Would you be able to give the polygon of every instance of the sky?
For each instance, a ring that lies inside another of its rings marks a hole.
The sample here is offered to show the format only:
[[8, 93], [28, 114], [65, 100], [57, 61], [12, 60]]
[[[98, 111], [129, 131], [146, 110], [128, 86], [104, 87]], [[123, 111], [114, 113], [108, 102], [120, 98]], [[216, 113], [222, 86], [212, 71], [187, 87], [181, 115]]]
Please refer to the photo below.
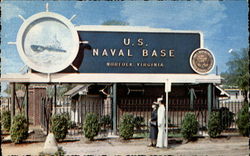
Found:
[[[2, 74], [9, 73], [19, 73], [24, 64], [19, 57], [16, 46], [7, 44], [9, 42], [15, 42], [17, 33], [23, 21], [18, 15], [22, 16], [26, 19], [34, 14], [45, 11], [45, 6], [47, 2], [49, 5], [49, 11], [57, 13], [69, 18], [76, 14], [77, 16], [72, 22], [75, 26], [82, 25], [100, 25], [104, 22], [110, 20], [116, 20], [128, 22], [132, 26], [147, 26], [155, 28], [166, 28], [174, 30], [195, 30], [202, 31], [204, 35], [204, 47], [212, 51], [215, 57], [219, 72], [224, 72], [227, 68], [226, 63], [230, 58], [232, 54], [229, 52], [234, 51], [238, 52], [243, 48], [248, 48], [248, 38], [249, 34], [248, 29], [248, 13], [249, 9], [247, 4], [247, 0], [229, 1], [162, 1], [151, 1], [147, 2], [139, 1], [102, 2], [60, 1], [40, 1], [36, 0], [30, 1], [14, 1], [6, 0], [1, 3], [2, 11], [1, 21], [2, 27], [1, 35], [2, 41], [1, 47], [2, 53], [1, 57], [2, 61]], [[215, 68], [212, 72], [215, 73]]]

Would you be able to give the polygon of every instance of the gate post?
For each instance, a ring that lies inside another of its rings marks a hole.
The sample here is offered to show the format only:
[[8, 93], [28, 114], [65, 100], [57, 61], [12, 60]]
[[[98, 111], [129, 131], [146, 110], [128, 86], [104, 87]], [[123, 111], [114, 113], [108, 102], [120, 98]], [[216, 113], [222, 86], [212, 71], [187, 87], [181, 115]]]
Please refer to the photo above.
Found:
[[117, 132], [117, 95], [116, 93], [117, 89], [117, 85], [115, 82], [113, 85], [113, 90], [112, 94], [113, 93], [112, 108], [112, 119], [113, 123], [112, 121], [113, 125], [113, 132], [116, 136]]
[[16, 93], [15, 88], [15, 83], [11, 83], [11, 118], [12, 122], [15, 115], [15, 91]]
[[212, 106], [212, 84], [208, 84], [207, 94], [207, 98], [208, 110], [208, 119], [210, 117]]
[[54, 88], [54, 100], [53, 113], [51, 114], [55, 115], [56, 113], [56, 109], [57, 105], [56, 101], [57, 103], [57, 86], [55, 83]]
[[26, 90], [26, 101], [25, 105], [26, 103], [25, 107], [25, 111], [26, 119], [29, 125], [29, 93], [28, 88], [29, 84], [25, 84]]

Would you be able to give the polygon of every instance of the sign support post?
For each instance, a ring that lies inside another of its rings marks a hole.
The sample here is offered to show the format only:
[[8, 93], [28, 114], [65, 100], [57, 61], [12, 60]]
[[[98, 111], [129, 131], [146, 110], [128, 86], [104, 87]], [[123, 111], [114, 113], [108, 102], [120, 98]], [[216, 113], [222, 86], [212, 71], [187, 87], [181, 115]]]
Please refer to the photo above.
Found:
[[25, 84], [26, 90], [26, 99], [25, 112], [26, 118], [29, 125], [29, 94], [28, 87], [29, 89], [29, 84]]
[[54, 101], [53, 114], [54, 116], [56, 113], [56, 109], [57, 105], [56, 101], [57, 103], [57, 86], [55, 83], [54, 88]]
[[165, 112], [166, 110], [165, 115], [166, 125], [165, 142], [164, 144], [167, 148], [168, 146], [168, 92], [172, 91], [171, 90], [171, 82], [167, 79], [165, 82], [165, 91], [166, 101], [165, 100], [166, 104]]

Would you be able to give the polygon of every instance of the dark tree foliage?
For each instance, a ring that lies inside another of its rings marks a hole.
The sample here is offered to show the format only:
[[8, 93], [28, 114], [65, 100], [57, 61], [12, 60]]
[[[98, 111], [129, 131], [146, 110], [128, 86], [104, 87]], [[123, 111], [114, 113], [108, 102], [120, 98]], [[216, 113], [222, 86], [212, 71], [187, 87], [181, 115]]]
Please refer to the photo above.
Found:
[[249, 50], [248, 48], [244, 48], [240, 50], [242, 51], [232, 51], [232, 56], [228, 62], [227, 63], [228, 68], [226, 72], [222, 73], [221, 75], [224, 79], [222, 83], [226, 86], [228, 87], [232, 86], [236, 86], [241, 89], [242, 89], [244, 93], [245, 99], [246, 101], [247, 93], [249, 90], [249, 77], [250, 79], [249, 70], [249, 56], [248, 54]]
[[224, 129], [229, 128], [234, 121], [234, 113], [229, 110], [229, 109], [225, 107], [221, 107], [219, 111], [220, 121], [220, 125], [222, 128], [222, 130], [226, 130]]

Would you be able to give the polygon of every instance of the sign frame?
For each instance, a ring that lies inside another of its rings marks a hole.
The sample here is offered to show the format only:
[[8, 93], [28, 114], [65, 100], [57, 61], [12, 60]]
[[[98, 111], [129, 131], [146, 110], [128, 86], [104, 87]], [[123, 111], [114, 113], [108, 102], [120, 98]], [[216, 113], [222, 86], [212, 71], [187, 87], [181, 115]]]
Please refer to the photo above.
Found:
[[[84, 25], [82, 26], [77, 26], [76, 28], [80, 36], [80, 32], [82, 36], [82, 39], [87, 40], [90, 46], [94, 40], [88, 41], [89, 36], [91, 38], [92, 32], [94, 36], [97, 35], [97, 37], [100, 33], [101, 37], [103, 37], [102, 33], [111, 33], [107, 36], [112, 36], [112, 33], [116, 33], [114, 37], [117, 37], [117, 33], [121, 33], [121, 40], [122, 40], [124, 36], [129, 36], [129, 32], [133, 36], [139, 36], [141, 32], [143, 37], [144, 36], [150, 36], [151, 32], [154, 37], [156, 37], [156, 34], [172, 35], [177, 34], [179, 37], [176, 39], [180, 41], [185, 41], [184, 35], [183, 37], [178, 35], [179, 34], [191, 34], [199, 36], [199, 46], [195, 46], [195, 48], [190, 50], [191, 46], [188, 50], [188, 54], [184, 54], [186, 59], [185, 60], [185, 69], [181, 71], [179, 66], [176, 72], [172, 69], [168, 70], [165, 72], [161, 71], [161, 69], [153, 69], [153, 73], [150, 73], [150, 70], [142, 69], [143, 71], [138, 72], [139, 73], [150, 74], [162, 73], [163, 74], [172, 74], [176, 73], [181, 74], [181, 73], [185, 74], [190, 73], [196, 73], [192, 68], [189, 60], [190, 56], [194, 50], [205, 47], [204, 46], [204, 42], [203, 33], [200, 31], [184, 31], [178, 30], [180, 31], [161, 28], [157, 28], [130, 26], [104, 26], [88, 25]], [[128, 68], [126, 68], [124, 72], [121, 65], [116, 65], [110, 65], [116, 67], [116, 69], [111, 69], [110, 72], [109, 71], [108, 67], [107, 67], [102, 70], [98, 69], [98, 71], [93, 71], [92, 66], [88, 69], [88, 64], [85, 64], [87, 68], [86, 69], [85, 71], [82, 65], [81, 72], [84, 73], [101, 73], [99, 74], [106, 73], [101, 71], [108, 71], [108, 73], [134, 73], [138, 73], [134, 72], [140, 69], [139, 68], [135, 69], [132, 69], [133, 67], [138, 65], [134, 65], [136, 61], [129, 61], [127, 62], [126, 60], [119, 62], [119, 61], [115, 61], [112, 57], [110, 61], [109, 62], [107, 58], [104, 57], [102, 58], [108, 61], [108, 63], [125, 63], [129, 64]], [[146, 58], [147, 61], [143, 62], [141, 63], [161, 63], [163, 65], [161, 67], [164, 69], [163, 64], [170, 65], [172, 65], [174, 61], [174, 58], [167, 64], [168, 60], [163, 62], [153, 61], [153, 57], [152, 56], [152, 61], [148, 62], [150, 58]], [[157, 43], [154, 43], [154, 46], [149, 48], [153, 49], [156, 48], [158, 51], [162, 45], [165, 49], [167, 47], [161, 43], [161, 46], [157, 49], [155, 45]], [[130, 51], [129, 47], [123, 46], [119, 48], [125, 49], [125, 53], [127, 54], [126, 48], [129, 48], [129, 52]], [[103, 45], [98, 42], [94, 44], [99, 46], [104, 47]], [[182, 43], [178, 43], [174, 45], [174, 47], [183, 47], [180, 45], [181, 46], [177, 45]], [[180, 63], [182, 61], [176, 57], [176, 61]], [[84, 33], [86, 32], [87, 34], [85, 39], [84, 37]], [[119, 67], [120, 69], [121, 67], [121, 72], [117, 72]], [[99, 53], [103, 53], [102, 52], [103, 49], [100, 49]], [[100, 56], [95, 56], [96, 58], [101, 59]], [[107, 46], [107, 50], [113, 50], [108, 48], [110, 46]], [[132, 43], [132, 47], [131, 48], [135, 48], [133, 44]], [[145, 47], [141, 49], [147, 48], [147, 44], [146, 43], [146, 47]], [[101, 61], [103, 65], [105, 61]], [[129, 68], [132, 68], [131, 72], [129, 70]], [[94, 48], [98, 49], [99, 48], [94, 46]], [[140, 63], [142, 62], [140, 62], [142, 58], [139, 58], [140, 59], [139, 63]], [[132, 34], [134, 33], [138, 33], [136, 35]], [[178, 55], [183, 55], [180, 53], [178, 53]], [[92, 57], [91, 60], [95, 60]], [[88, 33], [91, 34], [91, 35], [88, 35]], [[171, 45], [168, 47], [172, 47]], [[182, 48], [182, 52], [183, 52], [183, 48]], [[138, 50], [137, 48], [137, 52], [139, 52]], [[116, 58], [120, 60], [122, 59]], [[133, 49], [132, 52], [130, 53], [133, 53]], [[192, 35], [189, 36], [192, 37]], [[90, 56], [88, 52], [89, 57]], [[170, 37], [166, 38], [167, 39]], [[167, 42], [168, 44], [168, 39]], [[107, 43], [109, 42], [104, 42]], [[141, 56], [144, 57], [146, 56]]]

